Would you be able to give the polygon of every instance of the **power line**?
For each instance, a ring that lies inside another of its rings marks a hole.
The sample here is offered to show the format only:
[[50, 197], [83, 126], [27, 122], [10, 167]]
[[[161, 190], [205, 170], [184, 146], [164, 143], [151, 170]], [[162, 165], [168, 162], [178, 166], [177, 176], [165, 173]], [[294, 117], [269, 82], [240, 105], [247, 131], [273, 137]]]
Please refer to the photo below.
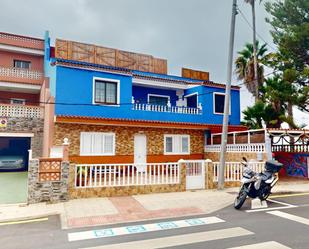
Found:
[[[241, 10], [242, 9], [238, 8], [237, 9], [241, 15], [242, 17], [251, 29], [253, 30], [253, 28], [251, 24], [247, 18]], [[257, 36], [263, 41], [274, 51], [276, 51], [276, 49], [267, 42], [258, 32], [256, 32]]]
[[[72, 106], [96, 106], [107, 107], [116, 105], [114, 104], [110, 104], [104, 103], [104, 105], [95, 104], [89, 103], [78, 103], [60, 102], [55, 102], [37, 101], [27, 101], [28, 103], [35, 104], [52, 105]], [[205, 93], [195, 94], [198, 96], [202, 96], [215, 93], [219, 92], [217, 91], [210, 91]], [[131, 102], [129, 103], [123, 103], [115, 104], [118, 106], [132, 105], [133, 103]], [[12, 99], [8, 98], [0, 98], [1, 101], [9, 101]], [[136, 104], [140, 104], [139, 103], [136, 103]], [[143, 104], [144, 103], [140, 103], [141, 104]]]
[[[279, 70], [272, 71], [274, 72], [266, 73], [268, 74], [263, 75], [264, 77], [275, 74], [277, 72], [282, 70], [277, 69]], [[246, 82], [240, 83], [234, 86], [239, 86], [244, 85], [249, 83], [253, 83], [255, 81], [248, 81], [250, 82]]]

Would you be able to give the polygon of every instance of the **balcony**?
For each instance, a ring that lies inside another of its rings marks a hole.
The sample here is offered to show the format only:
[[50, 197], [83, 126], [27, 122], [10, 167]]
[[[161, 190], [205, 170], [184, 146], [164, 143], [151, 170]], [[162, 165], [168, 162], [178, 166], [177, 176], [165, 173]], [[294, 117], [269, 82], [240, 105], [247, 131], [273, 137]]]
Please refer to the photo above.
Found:
[[143, 111], [156, 112], [176, 113], [182, 114], [186, 114], [201, 115], [202, 113], [202, 108], [200, 105], [199, 108], [185, 107], [178, 106], [164, 105], [156, 105], [140, 103], [133, 103], [133, 105], [132, 109], [135, 110]]
[[20, 105], [0, 104], [0, 117], [9, 117], [28, 118], [43, 118], [44, 116], [44, 108], [40, 106], [34, 106]]
[[18, 68], [14, 68], [0, 67], [0, 81], [16, 82], [20, 83], [24, 83], [41, 84], [43, 79], [43, 73], [39, 71], [29, 70]]
[[[267, 151], [266, 144], [266, 129], [259, 129], [255, 130], [251, 130], [232, 132], [227, 133], [227, 140], [226, 151], [229, 152], [240, 152], [238, 153], [246, 152], [263, 153]], [[217, 134], [212, 134], [210, 140], [210, 144], [206, 145], [204, 151], [207, 152], [221, 152], [221, 139], [222, 133]]]
[[0, 33], [0, 43], [17, 47], [20, 47], [33, 49], [40, 50], [44, 50], [44, 40], [36, 38], [18, 35], [1, 32]]

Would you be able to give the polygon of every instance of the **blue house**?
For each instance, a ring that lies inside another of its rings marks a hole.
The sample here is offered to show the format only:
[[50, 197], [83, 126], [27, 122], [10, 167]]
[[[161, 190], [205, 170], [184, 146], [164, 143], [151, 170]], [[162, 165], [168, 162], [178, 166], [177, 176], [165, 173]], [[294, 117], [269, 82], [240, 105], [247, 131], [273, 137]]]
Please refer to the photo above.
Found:
[[[209, 135], [213, 132], [220, 132], [223, 117], [225, 85], [212, 82], [208, 79], [201, 79], [197, 76], [193, 77], [167, 75], [166, 61], [147, 55], [138, 54], [86, 44], [56, 39], [55, 54], [46, 58], [45, 64], [47, 73], [50, 77], [51, 91], [55, 99], [55, 125], [53, 135], [53, 145], [60, 145], [65, 136], [70, 140], [70, 160], [80, 163], [125, 163], [166, 162], [181, 159], [204, 159], [204, 146]], [[240, 102], [239, 87], [233, 86], [231, 91], [230, 126], [230, 131], [244, 129], [240, 124]], [[54, 50], [46, 44], [47, 51]], [[191, 70], [196, 76], [199, 71]]]

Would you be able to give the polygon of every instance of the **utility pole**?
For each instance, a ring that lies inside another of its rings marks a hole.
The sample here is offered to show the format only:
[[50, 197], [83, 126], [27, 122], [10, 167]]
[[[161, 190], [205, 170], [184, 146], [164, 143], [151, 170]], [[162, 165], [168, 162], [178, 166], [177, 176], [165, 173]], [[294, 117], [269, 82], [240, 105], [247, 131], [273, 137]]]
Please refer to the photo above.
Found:
[[221, 144], [221, 149], [219, 169], [218, 182], [218, 189], [220, 190], [224, 189], [224, 181], [225, 161], [226, 148], [227, 140], [228, 124], [229, 118], [230, 102], [231, 82], [232, 78], [233, 56], [234, 41], [235, 31], [235, 26], [237, 10], [236, 11], [237, 5], [237, 0], [233, 0], [232, 12], [230, 32], [229, 49], [228, 61], [227, 76], [226, 88], [225, 92], [224, 111], [222, 131]]

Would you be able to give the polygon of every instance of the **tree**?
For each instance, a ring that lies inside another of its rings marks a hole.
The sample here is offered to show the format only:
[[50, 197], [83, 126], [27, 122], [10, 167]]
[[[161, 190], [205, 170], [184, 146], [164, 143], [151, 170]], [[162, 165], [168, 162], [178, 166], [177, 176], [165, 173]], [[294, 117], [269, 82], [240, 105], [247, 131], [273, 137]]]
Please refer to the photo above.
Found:
[[264, 123], [267, 128], [280, 128], [281, 124], [284, 122], [288, 123], [291, 128], [297, 128], [292, 118], [286, 115], [288, 108], [288, 103], [296, 104], [299, 100], [298, 94], [296, 89], [288, 82], [283, 80], [280, 75], [273, 75], [275, 76], [266, 79], [264, 85], [260, 88], [261, 94], [261, 99], [255, 103], [255, 105], [247, 108], [244, 112], [244, 122], [242, 123], [253, 129], [262, 128]]
[[238, 52], [238, 57], [235, 62], [236, 68], [236, 72], [238, 79], [243, 81], [246, 87], [251, 94], [255, 97], [256, 101], [260, 98], [257, 95], [257, 89], [260, 96], [259, 89], [263, 85], [264, 77], [264, 69], [263, 65], [267, 65], [269, 58], [271, 54], [266, 54], [267, 51], [266, 44], [260, 46], [258, 40], [256, 43], [257, 50], [258, 70], [258, 83], [256, 86], [254, 79], [254, 53], [253, 44], [246, 43], [244, 49]]
[[[255, 8], [255, 0], [243, 0], [247, 3], [251, 4], [252, 15], [252, 19], [253, 37], [253, 75], [253, 79], [255, 87], [255, 94], [254, 94], [256, 101], [259, 99], [259, 82], [258, 63], [257, 54], [256, 31], [256, 27]], [[260, 0], [261, 3], [262, 0]]]
[[241, 123], [251, 129], [258, 129], [263, 128], [264, 123], [267, 128], [280, 128], [282, 122], [280, 118], [281, 115], [282, 117], [282, 113], [276, 111], [272, 106], [272, 105], [266, 103], [261, 100], [258, 100], [252, 107], [248, 107], [244, 112], [243, 110], [244, 117], [244, 121]]
[[[277, 58], [273, 66], [276, 71], [280, 71], [283, 79], [289, 82], [297, 89], [299, 97], [297, 105], [299, 109], [309, 112], [309, 51], [309, 0], [278, 0], [265, 3], [266, 10], [271, 16], [271, 18], [265, 20], [272, 25], [272, 29], [271, 34], [272, 34], [274, 42], [278, 47]], [[292, 108], [292, 103], [289, 103], [289, 113], [290, 117], [293, 117]]]

